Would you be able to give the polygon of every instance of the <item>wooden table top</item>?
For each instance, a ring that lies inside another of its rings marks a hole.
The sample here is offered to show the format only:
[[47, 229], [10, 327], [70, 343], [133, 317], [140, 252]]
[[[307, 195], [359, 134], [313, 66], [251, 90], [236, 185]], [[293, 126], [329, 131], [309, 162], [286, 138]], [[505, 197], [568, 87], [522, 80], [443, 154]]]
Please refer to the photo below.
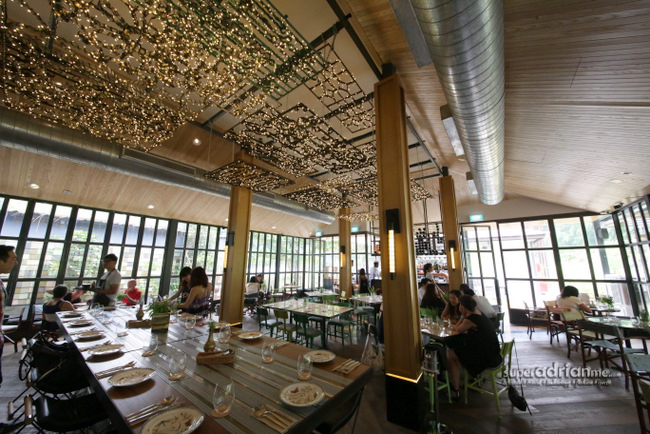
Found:
[[[309, 432], [328, 417], [337, 407], [369, 382], [372, 370], [364, 364], [347, 375], [333, 370], [347, 360], [338, 356], [328, 363], [315, 364], [310, 382], [322, 386], [326, 396], [318, 405], [302, 408], [289, 407], [280, 400], [280, 390], [297, 382], [296, 363], [298, 356], [311, 350], [300, 346], [283, 342], [277, 350], [275, 362], [267, 365], [261, 362], [261, 348], [267, 337], [251, 340], [242, 340], [237, 335], [241, 332], [235, 328], [229, 344], [217, 344], [235, 350], [236, 358], [233, 364], [198, 365], [195, 358], [207, 339], [208, 327], [204, 325], [187, 331], [181, 323], [171, 324], [168, 333], [157, 333], [159, 344], [156, 354], [150, 357], [143, 357], [143, 347], [151, 337], [150, 329], [128, 329], [128, 336], [118, 337], [115, 328], [115, 322], [134, 319], [135, 309], [119, 309], [105, 313], [103, 318], [94, 318], [87, 313], [82, 317], [92, 320], [93, 324], [86, 327], [72, 327], [71, 319], [58, 319], [67, 339], [81, 350], [110, 339], [115, 343], [126, 345], [121, 353], [103, 357], [90, 356], [86, 350], [77, 354], [88, 369], [87, 376], [119, 430], [124, 431], [130, 429], [123, 417], [152, 403], [160, 402], [165, 396], [174, 395], [185, 405], [198, 408], [204, 415], [204, 420], [197, 433], [217, 432], [274, 433], [273, 429], [252, 416], [252, 407], [263, 404], [276, 408], [297, 421], [286, 432], [296, 433]], [[110, 385], [108, 378], [97, 380], [93, 374], [113, 367], [122, 366], [132, 360], [136, 367], [151, 368], [156, 372], [152, 379], [131, 387], [115, 387]], [[235, 383], [236, 400], [230, 415], [217, 419], [210, 416], [214, 384], [230, 379]], [[169, 361], [182, 355], [186, 358], [185, 378], [174, 382], [168, 378]], [[92, 329], [100, 331], [106, 336], [94, 341], [78, 341], [76, 333]], [[141, 431], [139, 426], [134, 432]]]
[[288, 300], [267, 304], [263, 307], [284, 310], [296, 313], [302, 313], [325, 318], [332, 318], [353, 310], [352, 308], [330, 304], [315, 303], [311, 302], [306, 302], [303, 300]]
[[352, 300], [355, 301], [366, 304], [381, 304], [383, 301], [383, 296], [381, 295], [356, 295], [352, 297]]

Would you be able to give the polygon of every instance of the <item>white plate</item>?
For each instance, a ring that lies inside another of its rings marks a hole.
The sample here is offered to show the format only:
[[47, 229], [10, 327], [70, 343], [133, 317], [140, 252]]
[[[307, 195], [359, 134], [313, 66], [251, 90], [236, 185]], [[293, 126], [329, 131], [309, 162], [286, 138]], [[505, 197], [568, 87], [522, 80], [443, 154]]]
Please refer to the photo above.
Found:
[[198, 409], [191, 407], [182, 407], [173, 409], [153, 417], [146, 422], [141, 432], [143, 434], [189, 434], [198, 428], [203, 421], [204, 417], [202, 413]]
[[88, 350], [88, 354], [95, 356], [103, 356], [110, 355], [118, 353], [123, 349], [124, 345], [112, 344], [114, 345], [106, 345]]
[[309, 356], [313, 363], [326, 363], [332, 361], [337, 356], [333, 352], [325, 350], [314, 350], [306, 353], [305, 356]]
[[114, 375], [108, 379], [109, 384], [116, 387], [126, 387], [136, 385], [144, 382], [151, 378], [155, 373], [154, 369], [144, 368], [135, 368], [120, 372]]
[[85, 332], [78, 334], [76, 341], [93, 340], [102, 338], [105, 336], [103, 332], [99, 331], [87, 331], [89, 332]]
[[260, 331], [251, 331], [249, 332], [243, 332], [238, 335], [239, 338], [245, 340], [251, 340], [260, 338], [260, 337], [264, 336], [264, 333]]
[[70, 318], [81, 317], [83, 314], [79, 312], [70, 312], [66, 313], [62, 313], [61, 316], [63, 318]]
[[68, 324], [69, 327], [83, 327], [93, 325], [93, 321], [87, 320], [76, 320], [78, 321], [73, 321]]
[[319, 386], [315, 384], [306, 382], [302, 382], [300, 383], [295, 383], [286, 387], [281, 391], [280, 398], [285, 404], [295, 407], [306, 407], [314, 405], [321, 401], [325, 395], [324, 390]]

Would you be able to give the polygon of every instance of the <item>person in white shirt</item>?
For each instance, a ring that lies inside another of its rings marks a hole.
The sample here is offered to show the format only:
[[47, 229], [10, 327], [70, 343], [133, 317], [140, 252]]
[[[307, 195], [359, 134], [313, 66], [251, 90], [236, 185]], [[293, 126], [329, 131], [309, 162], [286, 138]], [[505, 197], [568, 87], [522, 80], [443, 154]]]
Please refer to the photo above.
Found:
[[431, 280], [425, 277], [421, 279], [419, 288], [418, 289], [418, 297], [420, 304], [422, 301], [422, 299], [424, 295], [427, 284], [431, 283]]
[[558, 308], [578, 310], [581, 310], [587, 313], [592, 313], [592, 310], [585, 304], [583, 300], [579, 298], [579, 290], [572, 286], [566, 286], [563, 290], [561, 295], [556, 303]]
[[260, 292], [261, 288], [260, 284], [255, 276], [251, 276], [249, 283], [246, 286], [245, 295], [256, 295]]
[[460, 290], [464, 295], [468, 295], [473, 296], [476, 301], [477, 305], [477, 309], [487, 317], [491, 319], [495, 319], [497, 315], [495, 311], [487, 298], [483, 296], [478, 295], [466, 284], [460, 284]]
[[117, 294], [121, 280], [121, 274], [116, 268], [118, 257], [113, 253], [106, 255], [103, 259], [104, 267], [106, 271], [99, 280], [97, 286], [93, 290], [95, 293], [92, 300], [92, 303], [98, 303], [104, 306], [115, 305]]
[[370, 279], [371, 286], [375, 287], [380, 286], [376, 282], [381, 280], [381, 271], [379, 267], [379, 263], [380, 262], [376, 261], [372, 264], [374, 266], [369, 269], [368, 275]]

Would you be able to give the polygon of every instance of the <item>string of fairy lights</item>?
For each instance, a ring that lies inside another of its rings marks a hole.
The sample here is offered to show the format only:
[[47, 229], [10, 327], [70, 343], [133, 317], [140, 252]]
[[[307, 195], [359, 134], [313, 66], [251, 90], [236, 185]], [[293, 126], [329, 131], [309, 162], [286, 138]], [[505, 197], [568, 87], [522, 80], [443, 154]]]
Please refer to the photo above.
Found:
[[260, 192], [278, 189], [295, 183], [295, 182], [274, 172], [253, 164], [241, 160], [237, 160], [233, 162], [205, 174], [205, 177], [219, 182]]

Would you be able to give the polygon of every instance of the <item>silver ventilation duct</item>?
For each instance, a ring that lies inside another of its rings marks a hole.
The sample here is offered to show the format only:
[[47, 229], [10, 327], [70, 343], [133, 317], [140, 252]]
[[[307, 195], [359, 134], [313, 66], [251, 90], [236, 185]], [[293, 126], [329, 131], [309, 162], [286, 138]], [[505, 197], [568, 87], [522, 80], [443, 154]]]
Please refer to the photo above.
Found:
[[[172, 186], [180, 187], [224, 198], [230, 198], [230, 187], [192, 174], [178, 165], [166, 166], [136, 159], [137, 153], [126, 153], [121, 156], [121, 147], [106, 140], [96, 138], [86, 134], [36, 119], [26, 114], [0, 107], [0, 145], [11, 148], [47, 156], [89, 166], [108, 171], [141, 178]], [[333, 213], [310, 208], [277, 195], [268, 193], [253, 193], [252, 205], [312, 220], [319, 223], [330, 224], [336, 219]]]
[[503, 5], [501, 0], [410, 0], [414, 12], [429, 50], [451, 111], [481, 200], [488, 205], [498, 204], [504, 197], [504, 40]]

